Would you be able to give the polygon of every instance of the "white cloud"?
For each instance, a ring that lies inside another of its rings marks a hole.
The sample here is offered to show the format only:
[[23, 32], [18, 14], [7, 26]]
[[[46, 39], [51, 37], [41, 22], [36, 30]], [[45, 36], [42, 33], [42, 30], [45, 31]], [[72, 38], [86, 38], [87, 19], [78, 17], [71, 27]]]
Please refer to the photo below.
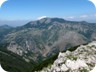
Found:
[[81, 15], [80, 18], [87, 18], [89, 16], [87, 15]]
[[72, 16], [64, 17], [64, 19], [74, 21], [83, 21], [92, 22], [93, 23], [94, 22], [95, 24], [96, 20], [95, 21], [96, 17], [96, 14], [81, 14], [83, 15], [76, 16]]
[[42, 16], [40, 17], [36, 18], [39, 20], [47, 17], [48, 16]]

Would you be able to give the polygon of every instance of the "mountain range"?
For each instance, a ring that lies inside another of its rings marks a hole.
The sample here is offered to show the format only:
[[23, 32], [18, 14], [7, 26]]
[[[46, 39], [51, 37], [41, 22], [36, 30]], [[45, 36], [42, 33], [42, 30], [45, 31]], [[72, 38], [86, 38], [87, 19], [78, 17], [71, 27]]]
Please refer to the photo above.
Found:
[[[16, 59], [17, 58], [20, 58], [24, 63], [27, 62], [27, 64], [32, 63], [33, 65], [36, 61], [36, 63], [41, 63], [43, 61], [56, 55], [60, 52], [62, 51], [66, 51], [69, 48], [73, 48], [71, 47], [77, 46], [79, 45], [88, 43], [94, 40], [96, 40], [96, 23], [89, 23], [85, 21], [79, 21], [81, 22], [75, 21], [71, 21], [65, 20], [61, 18], [43, 18], [43, 19], [32, 21], [22, 26], [16, 27], [11, 27], [7, 25], [1, 26], [0, 27], [0, 38], [1, 50], [4, 52], [8, 51], [9, 54], [17, 55]], [[2, 48], [3, 43], [6, 46]], [[22, 70], [20, 71], [22, 72]], [[3, 49], [5, 50], [2, 50]]]

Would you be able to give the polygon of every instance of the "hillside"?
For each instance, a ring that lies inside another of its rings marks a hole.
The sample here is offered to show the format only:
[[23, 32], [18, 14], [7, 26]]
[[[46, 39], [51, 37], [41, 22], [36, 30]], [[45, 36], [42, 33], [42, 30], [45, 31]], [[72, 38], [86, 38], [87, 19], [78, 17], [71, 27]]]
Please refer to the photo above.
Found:
[[6, 70], [10, 72], [18, 72], [16, 71], [21, 72], [52, 72], [56, 71], [54, 72], [58, 71], [57, 72], [61, 71], [66, 72], [70, 71], [73, 72], [89, 72], [91, 69], [91, 72], [94, 72], [95, 67], [96, 63], [96, 41], [94, 41], [88, 44], [80, 45], [72, 48], [68, 48], [68, 50], [60, 52], [57, 54], [53, 56], [52, 56], [41, 62], [39, 62], [37, 63], [31, 60], [31, 62], [27, 62], [27, 61], [23, 59], [23, 56], [18, 55], [7, 50], [6, 51], [6, 46], [9, 44], [0, 45], [0, 62], [2, 67]]
[[4, 45], [0, 45], [0, 64], [3, 68], [5, 70], [9, 72], [31, 72], [31, 70], [35, 67], [33, 67], [35, 63], [34, 61], [33, 61], [29, 63], [24, 60], [23, 57], [13, 53], [7, 50], [6, 47], [7, 44], [2, 44]]
[[79, 22], [73, 21], [68, 21], [61, 18], [44, 18], [39, 20], [33, 21], [31, 21], [23, 26], [14, 28], [10, 31], [6, 30], [8, 31], [6, 35], [5, 33], [1, 39], [2, 43], [8, 43], [9, 45], [7, 46], [7, 50], [12, 52], [21, 56], [23, 56], [23, 59], [27, 61], [28, 62], [30, 62], [32, 60], [38, 62], [44, 60], [49, 57], [51, 57], [60, 52], [61, 51], [63, 51], [67, 49], [68, 48], [83, 44], [87, 43], [96, 39], [96, 24], [94, 23], [90, 23], [83, 21]]

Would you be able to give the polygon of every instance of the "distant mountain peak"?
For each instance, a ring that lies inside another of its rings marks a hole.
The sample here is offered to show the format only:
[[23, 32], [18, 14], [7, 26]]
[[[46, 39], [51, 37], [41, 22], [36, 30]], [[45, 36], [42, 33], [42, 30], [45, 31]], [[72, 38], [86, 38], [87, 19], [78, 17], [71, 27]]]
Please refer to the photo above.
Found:
[[63, 23], [67, 21], [62, 18], [54, 18], [44, 17], [38, 20], [32, 21], [31, 21], [25, 25], [24, 24], [25, 29], [26, 27], [29, 28], [31, 27], [32, 29], [32, 27], [37, 28], [37, 27], [40, 28], [45, 28], [47, 26], [48, 28], [48, 26], [53, 24], [54, 22]]
[[39, 19], [35, 21], [31, 21], [28, 23], [34, 24], [38, 22], [43, 23], [45, 23], [56, 22], [54, 21], [59, 22], [65, 22], [66, 20], [62, 18], [55, 18], [46, 17]]
[[89, 23], [86, 21], [80, 21], [83, 23]]
[[12, 28], [12, 27], [6, 24], [1, 26], [0, 27], [1, 28]]
[[[41, 21], [46, 22], [44, 21], [49, 21], [49, 20], [53, 22], [55, 21], [60, 22], [62, 22], [67, 21], [65, 19], [61, 18], [53, 17], [55, 18], [45, 17], [42, 18], [38, 20], [35, 21]], [[33, 21], [32, 20], [32, 22], [33, 22]]]

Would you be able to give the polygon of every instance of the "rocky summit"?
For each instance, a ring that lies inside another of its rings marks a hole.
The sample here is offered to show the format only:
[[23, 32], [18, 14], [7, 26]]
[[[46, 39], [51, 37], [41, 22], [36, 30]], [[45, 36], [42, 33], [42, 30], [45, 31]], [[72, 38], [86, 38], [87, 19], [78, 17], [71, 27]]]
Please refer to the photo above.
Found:
[[73, 52], [67, 50], [66, 52], [60, 52], [57, 59], [55, 60], [53, 64], [50, 65], [50, 64], [46, 67], [44, 68], [40, 71], [35, 71], [38, 72], [96, 72], [96, 41], [95, 41], [93, 42], [92, 42], [86, 45], [82, 45], [78, 47], [75, 51], [71, 51]]

